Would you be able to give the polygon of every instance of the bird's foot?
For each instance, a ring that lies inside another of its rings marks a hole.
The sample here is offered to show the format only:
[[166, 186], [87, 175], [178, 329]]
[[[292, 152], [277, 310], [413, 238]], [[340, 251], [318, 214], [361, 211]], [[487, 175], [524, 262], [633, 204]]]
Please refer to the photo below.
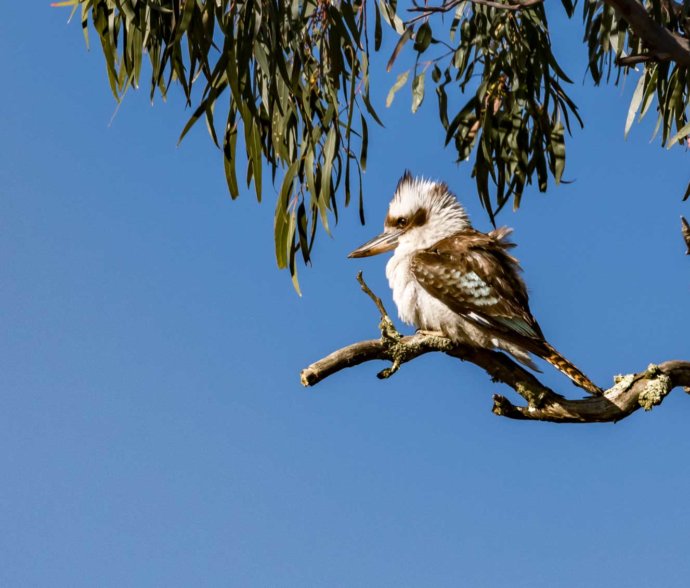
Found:
[[447, 338], [445, 334], [443, 332], [423, 329], [417, 329], [415, 333], [419, 335], [428, 336], [432, 337]]

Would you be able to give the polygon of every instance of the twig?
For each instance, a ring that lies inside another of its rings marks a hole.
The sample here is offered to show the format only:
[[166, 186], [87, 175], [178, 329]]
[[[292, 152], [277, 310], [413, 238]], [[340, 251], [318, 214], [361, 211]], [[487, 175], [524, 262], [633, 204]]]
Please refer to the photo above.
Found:
[[[449, 12], [466, 0], [451, 0], [438, 6], [426, 6], [415, 5], [407, 10], [411, 12], [420, 14], [405, 22], [407, 26], [411, 25], [419, 21], [427, 18], [433, 14]], [[491, 0], [468, 0], [472, 3], [509, 11], [516, 11], [527, 8], [541, 3], [545, 0], [525, 0], [522, 2], [512, 2], [507, 3]]]
[[[495, 8], [511, 11], [516, 11], [542, 3], [545, 0], [524, 0], [520, 2], [510, 2], [506, 3], [493, 0], [469, 0], [470, 2]], [[409, 12], [416, 12], [425, 14], [442, 13], [448, 12], [466, 0], [451, 0], [438, 6], [422, 6], [416, 5], [408, 9]]]
[[645, 63], [651, 61], [659, 61], [659, 56], [646, 53], [644, 54], [636, 54], [620, 57], [616, 59], [616, 64], [620, 66], [626, 66], [630, 67], [640, 63]]
[[360, 285], [362, 290], [370, 297], [376, 306], [380, 313], [382, 319], [387, 318], [389, 319], [389, 316], [383, 304], [381, 299], [376, 295], [373, 292], [366, 283], [363, 278], [363, 272], [359, 271], [356, 278]]

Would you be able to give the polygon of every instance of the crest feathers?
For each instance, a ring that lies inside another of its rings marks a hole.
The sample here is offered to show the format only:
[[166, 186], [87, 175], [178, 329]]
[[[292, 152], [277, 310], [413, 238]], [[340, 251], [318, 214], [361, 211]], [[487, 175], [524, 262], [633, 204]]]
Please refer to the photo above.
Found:
[[403, 174], [403, 175], [398, 182], [397, 186], [396, 187], [396, 192], [399, 191], [402, 186], [413, 181], [413, 177], [412, 174], [409, 169], [406, 169]]

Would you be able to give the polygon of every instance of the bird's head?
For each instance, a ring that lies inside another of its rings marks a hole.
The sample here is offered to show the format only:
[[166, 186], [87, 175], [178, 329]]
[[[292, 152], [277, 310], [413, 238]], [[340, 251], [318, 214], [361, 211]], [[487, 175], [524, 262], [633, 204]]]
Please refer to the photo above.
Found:
[[384, 232], [349, 254], [350, 258], [365, 257], [393, 250], [415, 251], [428, 248], [438, 241], [470, 226], [466, 211], [445, 184], [413, 177], [407, 170], [398, 184], [384, 223]]

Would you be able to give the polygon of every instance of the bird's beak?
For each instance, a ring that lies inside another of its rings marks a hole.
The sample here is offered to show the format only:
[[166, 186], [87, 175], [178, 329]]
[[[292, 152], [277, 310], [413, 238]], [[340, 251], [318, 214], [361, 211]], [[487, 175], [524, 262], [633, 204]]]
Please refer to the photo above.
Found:
[[347, 258], [358, 258], [371, 256], [393, 250], [398, 244], [398, 239], [402, 232], [403, 231], [397, 230], [385, 232], [375, 237], [350, 253]]

